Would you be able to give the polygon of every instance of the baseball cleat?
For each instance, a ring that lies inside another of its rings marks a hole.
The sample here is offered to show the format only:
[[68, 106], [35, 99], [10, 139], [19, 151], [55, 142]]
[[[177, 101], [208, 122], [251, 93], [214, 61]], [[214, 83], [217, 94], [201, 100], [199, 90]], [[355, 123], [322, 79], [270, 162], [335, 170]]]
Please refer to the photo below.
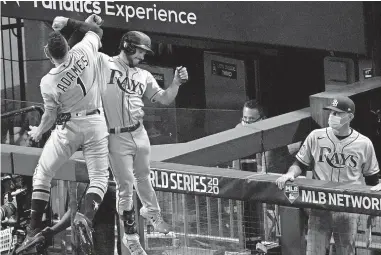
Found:
[[16, 249], [15, 253], [18, 254], [31, 254], [31, 253], [35, 254], [44, 246], [45, 242], [45, 238], [42, 233], [39, 229], [31, 230], [27, 226], [27, 231], [28, 233], [26, 237], [20, 246]]
[[160, 232], [158, 233], [168, 234], [170, 231], [170, 226], [166, 223], [162, 217], [161, 213], [159, 212], [154, 216], [149, 216], [147, 210], [143, 207], [141, 210], [141, 214], [144, 218], [148, 219], [153, 226], [155, 231]]
[[123, 243], [127, 248], [129, 251], [131, 255], [147, 255], [147, 254], [142, 247], [139, 240], [139, 236], [136, 234], [130, 235], [124, 234], [123, 239]]
[[74, 220], [74, 225], [77, 236], [78, 234], [81, 250], [86, 254], [95, 254], [94, 251], [93, 237], [92, 232], [93, 232], [92, 228], [92, 224], [88, 218], [82, 214], [78, 212], [77, 212], [75, 217]]

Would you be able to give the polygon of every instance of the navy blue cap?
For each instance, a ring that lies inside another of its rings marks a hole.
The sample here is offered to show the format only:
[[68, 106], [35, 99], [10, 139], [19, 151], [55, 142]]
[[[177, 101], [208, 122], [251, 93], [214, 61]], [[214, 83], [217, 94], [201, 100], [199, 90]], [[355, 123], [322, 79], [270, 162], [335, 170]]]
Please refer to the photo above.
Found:
[[355, 109], [355, 105], [353, 101], [348, 97], [342, 96], [338, 96], [332, 100], [331, 105], [327, 106], [322, 109], [327, 110], [332, 110], [338, 112], [342, 112], [353, 113], [354, 115]]

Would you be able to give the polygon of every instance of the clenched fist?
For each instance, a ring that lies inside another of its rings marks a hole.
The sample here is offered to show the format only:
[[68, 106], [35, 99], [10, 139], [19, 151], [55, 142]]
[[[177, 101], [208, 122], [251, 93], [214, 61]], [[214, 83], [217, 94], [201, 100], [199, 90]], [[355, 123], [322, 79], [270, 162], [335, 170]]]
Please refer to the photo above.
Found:
[[187, 82], [188, 78], [188, 73], [186, 67], [180, 66], [181, 67], [177, 67], [175, 73], [174, 78], [174, 82], [175, 82], [179, 85], [183, 84], [183, 83]]
[[93, 14], [89, 16], [85, 21], [87, 23], [99, 26], [101, 26], [103, 23], [104, 22], [101, 17], [95, 14]]
[[67, 24], [69, 18], [68, 18], [61, 16], [57, 16], [53, 21], [53, 22], [52, 26], [53, 30], [58, 31], [62, 30]]

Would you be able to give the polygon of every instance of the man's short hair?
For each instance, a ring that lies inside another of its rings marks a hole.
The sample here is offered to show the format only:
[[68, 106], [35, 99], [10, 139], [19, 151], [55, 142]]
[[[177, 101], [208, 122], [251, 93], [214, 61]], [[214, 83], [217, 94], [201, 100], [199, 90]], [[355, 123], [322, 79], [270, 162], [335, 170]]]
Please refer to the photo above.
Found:
[[48, 39], [48, 43], [47, 47], [50, 54], [54, 59], [60, 59], [64, 58], [68, 51], [66, 39], [64, 37], [59, 31], [54, 31], [50, 33]]
[[257, 109], [259, 113], [262, 118], [266, 117], [266, 112], [263, 106], [261, 106], [257, 100], [253, 99], [252, 100], [246, 101], [244, 105], [244, 108], [255, 109]]

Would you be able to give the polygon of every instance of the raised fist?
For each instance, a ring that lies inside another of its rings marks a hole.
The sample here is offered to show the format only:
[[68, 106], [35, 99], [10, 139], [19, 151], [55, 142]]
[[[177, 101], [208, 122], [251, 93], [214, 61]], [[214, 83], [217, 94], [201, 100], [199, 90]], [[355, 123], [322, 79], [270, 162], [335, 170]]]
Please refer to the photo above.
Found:
[[93, 14], [89, 16], [85, 21], [87, 23], [93, 24], [94, 25], [101, 26], [103, 23], [104, 22], [101, 17], [95, 14]]
[[187, 80], [188, 82], [188, 73], [186, 67], [180, 66], [181, 67], [177, 67], [175, 72], [174, 79], [175, 81], [179, 83], [180, 86], [181, 84], [186, 82]]
[[64, 28], [67, 24], [69, 18], [68, 18], [61, 16], [57, 16], [53, 21], [52, 28], [54, 29], [52, 30], [59, 31]]

